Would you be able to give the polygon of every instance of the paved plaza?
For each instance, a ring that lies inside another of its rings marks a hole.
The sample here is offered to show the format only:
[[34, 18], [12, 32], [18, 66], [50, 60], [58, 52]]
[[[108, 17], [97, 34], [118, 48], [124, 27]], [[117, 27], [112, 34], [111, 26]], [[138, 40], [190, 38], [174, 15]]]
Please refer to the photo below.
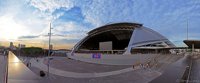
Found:
[[[50, 82], [56, 82], [56, 80], [58, 80], [62, 83], [68, 82], [79, 83], [120, 83], [124, 82], [129, 83], [147, 83], [157, 77], [161, 75], [161, 73], [157, 71], [162, 70], [159, 68], [165, 68], [163, 67], [171, 64], [166, 62], [169, 61], [173, 62], [181, 57], [172, 58], [172, 56], [162, 56], [157, 58], [160, 62], [161, 62], [158, 68], [154, 67], [147, 69], [141, 69], [140, 66], [136, 66], [133, 70], [132, 65], [117, 65], [119, 66], [113, 65], [105, 65], [90, 63], [80, 61], [69, 59], [65, 57], [53, 57], [53, 58], [50, 62]], [[31, 63], [32, 63], [32, 67], [29, 68], [36, 73], [40, 72], [39, 71], [39, 70], [43, 70], [47, 72], [47, 67], [45, 58], [38, 58], [39, 61], [37, 63], [37, 59], [33, 58], [34, 59], [30, 59]], [[162, 58], [162, 62], [161, 60]]]
[[[28, 57], [16, 57], [13, 53], [9, 53], [9, 63], [8, 82], [11, 83], [45, 83], [43, 82], [52, 83], [58, 82], [61, 83], [147, 83], [158, 77], [162, 75], [163, 71], [170, 65], [180, 59], [183, 56], [164, 55], [156, 56], [155, 59], [157, 60], [156, 64], [152, 61], [153, 66], [149, 68], [145, 67], [141, 67], [141, 65], [136, 65], [135, 64], [134, 69], [132, 65], [108, 65], [92, 63], [84, 62], [77, 60], [70, 59], [66, 57], [62, 57], [54, 56], [52, 60], [50, 60], [49, 75], [47, 75], [48, 73], [47, 61], [47, 57], [34, 58]], [[45, 77], [40, 77], [40, 71], [44, 71], [46, 75]], [[6, 57], [1, 56], [1, 59], [4, 59]], [[27, 66], [27, 63], [31, 63], [31, 65]]]
[[[105, 71], [105, 70], [101, 72], [100, 71], [96, 73], [92, 72], [83, 73], [79, 73], [71, 70], [72, 71], [68, 71], [55, 68], [51, 67], [50, 68], [50, 79], [52, 83], [53, 83], [59, 80], [59, 82], [63, 83], [67, 82], [76, 83], [120, 83], [124, 82], [129, 83], [138, 83], [138, 82], [142, 83], [146, 83], [158, 76], [160, 75], [160, 73], [155, 71], [153, 71], [146, 69], [140, 69], [140, 67], [135, 67], [135, 69], [134, 69], [130, 66], [123, 69], [117, 69], [119, 70], [113, 69], [109, 71]], [[38, 72], [38, 70], [42, 70], [46, 71], [47, 66], [42, 63], [38, 63], [36, 60], [32, 59], [31, 59], [32, 64], [32, 68], [31, 68], [34, 72]], [[57, 65], [63, 65], [63, 67], [65, 67], [64, 63], [57, 63]], [[84, 66], [86, 67], [82, 67], [86, 70], [90, 70], [88, 69], [87, 69], [87, 65]], [[90, 63], [84, 63], [87, 64], [92, 64]], [[72, 67], [71, 67], [73, 69], [77, 69]], [[66, 60], [67, 62], [67, 58], [65, 58]], [[40, 61], [42, 61], [41, 58]], [[80, 69], [83, 70], [85, 70], [84, 69]], [[57, 58], [56, 56], [55, 58]], [[59, 57], [58, 59], [60, 59]], [[78, 66], [77, 64], [76, 66]]]

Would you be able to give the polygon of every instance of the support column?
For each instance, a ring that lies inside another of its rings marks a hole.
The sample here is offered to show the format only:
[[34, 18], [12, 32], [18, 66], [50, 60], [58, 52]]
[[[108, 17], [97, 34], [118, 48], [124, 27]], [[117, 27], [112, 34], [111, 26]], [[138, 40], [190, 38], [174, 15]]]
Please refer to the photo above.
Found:
[[155, 49], [155, 53], [157, 54], [158, 53], [158, 49]]
[[123, 54], [124, 55], [131, 55], [131, 49], [133, 48], [129, 47], [127, 49]]
[[192, 44], [192, 54], [194, 51], [194, 44]]

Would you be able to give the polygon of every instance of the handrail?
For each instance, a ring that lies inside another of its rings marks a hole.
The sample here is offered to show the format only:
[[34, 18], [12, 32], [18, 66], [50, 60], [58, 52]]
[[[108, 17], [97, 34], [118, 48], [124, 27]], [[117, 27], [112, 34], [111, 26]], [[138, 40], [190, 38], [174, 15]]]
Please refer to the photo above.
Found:
[[9, 59], [8, 58], [8, 54], [10, 53], [7, 53], [7, 50], [4, 56], [6, 56], [6, 68], [4, 76], [4, 83], [8, 83], [8, 63], [9, 65], [8, 61]]
[[191, 72], [193, 63], [191, 59], [190, 62], [191, 60], [190, 65], [188, 73], [189, 72], [188, 74], [186, 83], [189, 83]]
[[192, 63], [192, 59], [191, 57], [190, 62], [186, 68], [182, 77], [180, 83], [189, 83], [190, 79], [190, 78], [192, 67], [193, 61]]

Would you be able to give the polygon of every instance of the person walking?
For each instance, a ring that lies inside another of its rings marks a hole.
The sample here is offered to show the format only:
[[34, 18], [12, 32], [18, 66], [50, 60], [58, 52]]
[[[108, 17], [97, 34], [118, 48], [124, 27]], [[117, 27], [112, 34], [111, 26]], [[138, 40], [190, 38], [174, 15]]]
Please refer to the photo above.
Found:
[[29, 67], [29, 63], [27, 63], [26, 66]]
[[29, 62], [29, 66], [31, 67], [31, 62]]

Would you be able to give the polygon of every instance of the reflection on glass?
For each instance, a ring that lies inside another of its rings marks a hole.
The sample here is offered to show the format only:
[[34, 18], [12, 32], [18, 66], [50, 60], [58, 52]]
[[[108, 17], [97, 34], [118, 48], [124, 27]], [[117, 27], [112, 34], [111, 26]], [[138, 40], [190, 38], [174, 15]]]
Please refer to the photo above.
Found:
[[21, 62], [18, 57], [17, 57], [11, 52], [9, 52], [9, 62], [18, 63], [16, 62]]
[[20, 60], [16, 57], [14, 55], [13, 60], [13, 62], [20, 62]]
[[[10, 51], [8, 56], [9, 58], [9, 70], [11, 70], [12, 70], [13, 73], [15, 69], [15, 71], [17, 70], [17, 72], [23, 72], [21, 70], [21, 69], [23, 65], [23, 62], [22, 64], [20, 60], [17, 56], [16, 58], [16, 55], [11, 52]], [[12, 71], [9, 71], [10, 73]], [[16, 73], [16, 72], [15, 72], [15, 73]]]

